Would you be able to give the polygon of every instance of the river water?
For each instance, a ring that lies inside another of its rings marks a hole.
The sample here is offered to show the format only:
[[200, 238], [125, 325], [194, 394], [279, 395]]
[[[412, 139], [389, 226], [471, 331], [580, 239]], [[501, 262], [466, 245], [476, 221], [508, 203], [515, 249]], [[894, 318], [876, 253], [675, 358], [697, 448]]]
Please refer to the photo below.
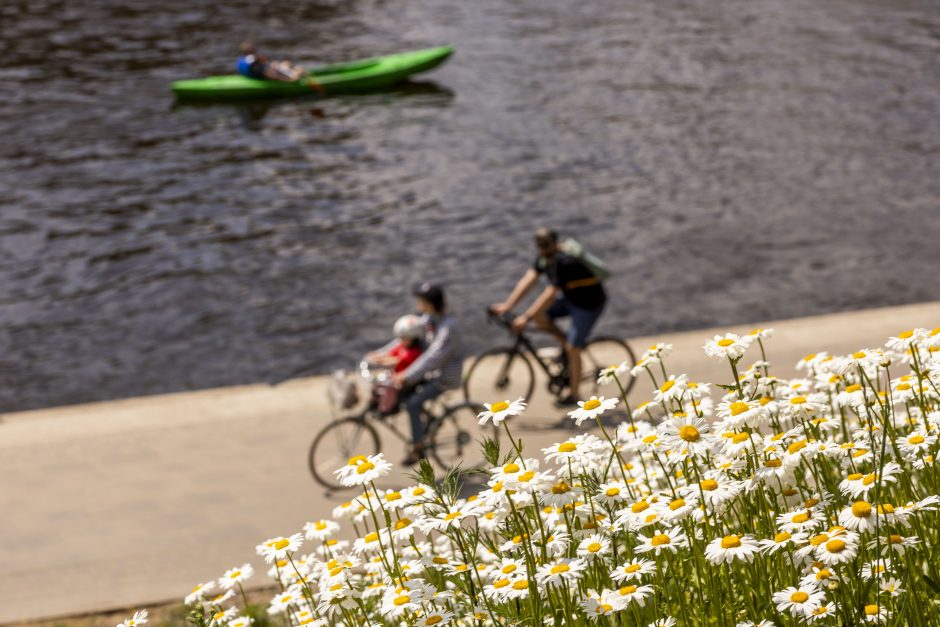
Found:
[[[933, 0], [649, 0], [471, 0], [356, 0], [271, 2], [7, 0], [0, 7], [0, 285], [0, 411], [275, 379], [307, 368], [318, 373], [343, 365], [389, 336], [393, 319], [412, 307], [407, 287], [425, 278], [445, 284], [472, 351], [502, 339], [484, 320], [483, 306], [504, 296], [533, 256], [530, 233], [544, 223], [580, 239], [614, 269], [604, 330], [632, 335], [938, 299], [940, 174], [940, 9]], [[311, 65], [453, 42], [458, 51], [446, 65], [399, 90], [364, 96], [268, 103], [175, 106], [167, 88], [171, 80], [230, 72], [236, 45], [249, 36], [273, 54]]]

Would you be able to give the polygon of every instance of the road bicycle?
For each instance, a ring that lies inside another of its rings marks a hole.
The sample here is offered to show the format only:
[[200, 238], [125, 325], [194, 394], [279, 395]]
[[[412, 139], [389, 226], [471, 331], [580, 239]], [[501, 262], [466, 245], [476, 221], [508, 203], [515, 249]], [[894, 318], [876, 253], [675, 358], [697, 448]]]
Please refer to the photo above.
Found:
[[[349, 458], [359, 455], [374, 455], [383, 450], [379, 432], [374, 425], [380, 425], [404, 443], [410, 443], [410, 426], [407, 421], [407, 413], [397, 402], [387, 411], [381, 411], [382, 396], [391, 385], [387, 370], [372, 369], [368, 362], [362, 361], [359, 367], [359, 376], [369, 388], [367, 402], [360, 410], [333, 420], [316, 435], [310, 447], [308, 462], [312, 476], [320, 484], [330, 490], [343, 489], [333, 471], [348, 463]], [[464, 469], [482, 467], [485, 463], [480, 442], [484, 437], [498, 440], [498, 432], [493, 425], [480, 426], [477, 417], [484, 407], [470, 400], [450, 404], [444, 403], [443, 396], [425, 404], [421, 412], [426, 425], [425, 452], [440, 468], [446, 470], [458, 464]], [[346, 379], [345, 383], [331, 387], [331, 401], [338, 410], [351, 410], [359, 403], [354, 380]], [[404, 431], [395, 423], [403, 416], [405, 420]]]
[[[553, 346], [538, 348], [525, 332], [515, 333], [511, 327], [514, 315], [510, 313], [499, 315], [487, 310], [488, 319], [509, 330], [515, 339], [511, 345], [492, 348], [479, 355], [464, 374], [463, 389], [466, 399], [514, 400], [518, 398], [531, 399], [535, 389], [536, 365], [547, 376], [547, 389], [558, 399], [569, 385], [569, 373], [566, 353], [561, 347]], [[619, 378], [626, 394], [636, 382], [630, 371], [637, 361], [631, 347], [623, 340], [610, 336], [597, 336], [589, 341], [582, 352], [581, 394], [595, 394], [598, 390], [598, 377], [601, 371], [613, 365], [627, 363], [627, 372]]]

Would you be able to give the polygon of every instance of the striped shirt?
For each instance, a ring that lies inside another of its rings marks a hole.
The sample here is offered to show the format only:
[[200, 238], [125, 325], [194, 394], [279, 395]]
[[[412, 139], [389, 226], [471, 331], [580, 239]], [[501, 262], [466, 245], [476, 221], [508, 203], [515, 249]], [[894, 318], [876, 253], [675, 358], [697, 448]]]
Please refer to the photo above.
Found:
[[463, 360], [463, 352], [455, 318], [448, 315], [442, 317], [425, 315], [423, 317], [428, 329], [427, 340], [427, 348], [421, 355], [403, 374], [406, 383], [415, 384], [434, 379], [445, 389], [459, 388], [461, 383]]

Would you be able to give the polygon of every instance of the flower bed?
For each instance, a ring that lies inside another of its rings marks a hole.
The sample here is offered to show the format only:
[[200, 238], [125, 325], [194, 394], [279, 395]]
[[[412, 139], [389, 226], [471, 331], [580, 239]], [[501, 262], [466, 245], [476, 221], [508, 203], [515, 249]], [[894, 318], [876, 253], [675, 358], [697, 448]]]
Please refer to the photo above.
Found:
[[[507, 438], [485, 443], [487, 487], [472, 497], [461, 499], [457, 474], [436, 485], [429, 465], [420, 467], [416, 484], [401, 490], [379, 490], [374, 483], [392, 467], [381, 455], [354, 458], [336, 473], [345, 485], [361, 489], [357, 497], [333, 510], [334, 519], [309, 522], [300, 533], [265, 541], [257, 547], [279, 589], [267, 611], [290, 625], [650, 625], [940, 625], [940, 473], [935, 462], [940, 424], [940, 329], [908, 331], [890, 339], [883, 350], [862, 350], [846, 356], [809, 355], [797, 364], [802, 377], [785, 381], [771, 375], [764, 347], [773, 332], [761, 328], [745, 336], [719, 335], [705, 343], [706, 355], [728, 362], [730, 384], [707, 384], [667, 372], [668, 344], [648, 349], [632, 374], [651, 378], [657, 391], [650, 401], [632, 409], [618, 391], [626, 366], [613, 366], [601, 374], [614, 398], [591, 398], [570, 414], [574, 425], [596, 424], [598, 435], [583, 432], [532, 455], [511, 432], [512, 417], [525, 411], [524, 400], [491, 403], [479, 420], [499, 424]], [[195, 589], [187, 598], [195, 623], [246, 627], [251, 621], [238, 609], [252, 568], [246, 563]], [[601, 415], [622, 412], [624, 421], [607, 430]], [[750, 353], [760, 360], [745, 368], [741, 361]], [[339, 521], [356, 537], [344, 540]]]

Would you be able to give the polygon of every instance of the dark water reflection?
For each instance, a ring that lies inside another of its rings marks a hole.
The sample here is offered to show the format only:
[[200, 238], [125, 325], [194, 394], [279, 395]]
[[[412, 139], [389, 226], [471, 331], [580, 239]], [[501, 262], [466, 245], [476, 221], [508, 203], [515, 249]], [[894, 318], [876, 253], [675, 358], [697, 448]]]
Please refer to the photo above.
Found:
[[[607, 259], [616, 271], [606, 328], [630, 335], [939, 298], [937, 216], [940, 205], [940, 14], [932, 1], [671, 0], [651, 2], [532, 0], [470, 2], [347, 0], [292, 3], [12, 0], [0, 5], [0, 204], [0, 408], [7, 410], [262, 380], [314, 363], [324, 372], [385, 338], [393, 318], [410, 305], [404, 286], [432, 276], [447, 284], [473, 349], [493, 342], [481, 312], [484, 304], [507, 291], [530, 255], [529, 232], [542, 222], [570, 231]], [[453, 42], [459, 53], [424, 84], [378, 94], [329, 100], [174, 107], [166, 86], [175, 79], [228, 71], [233, 47], [245, 36], [308, 64]]]

